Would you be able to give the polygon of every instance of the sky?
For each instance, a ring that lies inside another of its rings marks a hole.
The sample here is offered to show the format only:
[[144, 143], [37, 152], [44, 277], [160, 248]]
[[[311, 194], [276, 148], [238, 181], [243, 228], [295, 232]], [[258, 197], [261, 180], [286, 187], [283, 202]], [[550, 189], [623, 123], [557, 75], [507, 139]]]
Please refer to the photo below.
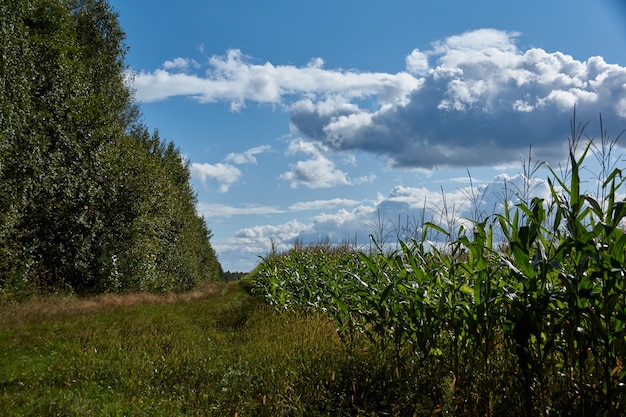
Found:
[[[200, 212], [213, 234], [211, 242], [225, 271], [250, 271], [273, 247], [284, 251], [295, 243], [346, 242], [368, 245], [370, 233], [379, 239], [409, 238], [421, 221], [462, 222], [478, 213], [492, 213], [526, 184], [533, 195], [547, 196], [547, 170], [542, 167], [531, 181], [524, 181], [524, 162], [546, 162], [556, 169], [564, 163], [575, 105], [577, 122], [588, 123], [586, 134], [599, 137], [601, 113], [604, 128], [614, 139], [626, 126], [626, 4], [621, 0], [435, 1], [307, 0], [178, 0], [109, 0], [126, 34], [128, 70], [147, 126], [178, 147], [188, 162]], [[619, 147], [611, 163], [626, 166]], [[592, 179], [586, 186], [596, 189]]]

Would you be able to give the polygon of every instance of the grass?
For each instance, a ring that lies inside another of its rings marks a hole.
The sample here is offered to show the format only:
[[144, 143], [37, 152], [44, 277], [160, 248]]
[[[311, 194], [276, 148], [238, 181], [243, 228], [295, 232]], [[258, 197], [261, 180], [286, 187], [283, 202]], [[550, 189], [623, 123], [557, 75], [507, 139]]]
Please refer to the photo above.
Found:
[[50, 296], [0, 308], [0, 416], [233, 416], [412, 415], [421, 409], [426, 416], [439, 407], [430, 389], [407, 385], [379, 352], [362, 348], [348, 348], [338, 337], [334, 323], [323, 315], [298, 313], [280, 314], [261, 301], [252, 297], [235, 282], [214, 284], [198, 292], [181, 295], [106, 295], [84, 299], [73, 297]]

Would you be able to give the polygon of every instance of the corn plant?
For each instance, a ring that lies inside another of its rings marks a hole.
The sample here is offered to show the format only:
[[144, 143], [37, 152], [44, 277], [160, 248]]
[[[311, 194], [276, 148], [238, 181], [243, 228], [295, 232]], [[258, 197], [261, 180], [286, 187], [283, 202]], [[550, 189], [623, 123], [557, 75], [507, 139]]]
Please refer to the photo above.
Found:
[[[455, 210], [444, 207], [437, 217], [440, 223], [422, 221], [412, 240], [399, 240], [394, 251], [387, 251], [383, 236], [392, 236], [381, 228], [375, 230], [369, 252], [321, 250], [315, 246], [265, 258], [256, 272], [256, 291], [281, 309], [317, 309], [327, 312], [335, 322], [340, 335], [353, 348], [365, 339], [381, 352], [381, 358], [394, 357], [395, 374], [400, 378], [407, 364], [414, 363], [441, 376], [441, 400], [447, 410], [484, 415], [509, 414], [546, 415], [564, 413], [615, 416], [626, 406], [626, 367], [622, 366], [626, 353], [626, 235], [624, 225], [626, 202], [618, 197], [626, 180], [615, 162], [602, 163], [595, 195], [581, 189], [585, 161], [592, 151], [599, 160], [610, 155], [616, 144], [603, 132], [599, 147], [591, 139], [580, 149], [586, 125], [577, 125], [573, 118], [567, 166], [559, 173], [546, 164], [532, 163], [530, 154], [524, 168], [524, 185], [515, 191], [516, 203], [503, 199], [504, 210], [487, 217], [480, 209], [480, 194], [467, 195], [474, 203], [474, 217], [459, 227]], [[547, 198], [532, 197], [532, 177], [545, 165], [551, 175], [547, 180], [550, 193]], [[436, 236], [440, 244], [433, 244], [426, 238]], [[381, 225], [392, 224], [378, 218]]]
[[556, 292], [554, 285], [554, 276], [549, 258], [551, 242], [546, 236], [545, 222], [548, 215], [541, 198], [534, 198], [529, 208], [525, 203], [519, 203], [512, 217], [507, 206], [504, 214], [499, 216], [500, 225], [507, 240], [508, 252], [502, 255], [502, 261], [506, 267], [503, 303], [505, 307], [505, 320], [503, 330], [511, 343], [517, 357], [522, 379], [521, 383], [525, 392], [526, 412], [531, 413], [535, 397], [534, 392], [541, 392], [537, 387], [542, 385], [544, 365], [555, 348], [555, 336], [559, 334], [558, 323], [552, 315]]
[[573, 370], [571, 378], [571, 397], [581, 410], [588, 414], [599, 405], [605, 410], [616, 410], [617, 404], [624, 405], [623, 388], [626, 375], [621, 365], [625, 352], [626, 337], [624, 317], [625, 295], [624, 279], [626, 275], [625, 255], [626, 241], [623, 229], [623, 220], [626, 215], [626, 201], [616, 201], [618, 191], [624, 183], [622, 171], [616, 168], [608, 174], [596, 196], [584, 195], [580, 189], [580, 170], [593, 142], [588, 143], [579, 159], [575, 157], [576, 146], [583, 130], [577, 130], [570, 150], [571, 176], [569, 185], [555, 176], [561, 190], [550, 184], [552, 196], [556, 203], [555, 228], [561, 226], [558, 245], [552, 262], [558, 270], [562, 287], [563, 319], [566, 325], [563, 334], [567, 348], [566, 361]]
[[368, 277], [369, 281], [375, 283], [369, 292], [359, 292], [360, 299], [358, 301], [360, 308], [356, 310], [362, 319], [364, 331], [372, 341], [379, 343], [384, 349], [390, 341], [398, 353], [406, 346], [410, 346], [414, 353], [428, 354], [433, 347], [434, 336], [437, 334], [436, 303], [437, 292], [432, 291], [431, 277], [425, 267], [423, 245], [414, 240], [409, 244], [400, 241], [400, 249], [387, 256], [380, 251], [369, 255], [361, 253], [362, 269], [359, 276], [354, 275], [358, 281], [363, 282], [362, 277]]
[[626, 213], [623, 201], [616, 202], [616, 192], [623, 185], [622, 172], [615, 168], [604, 181], [598, 197], [583, 194], [581, 190], [581, 170], [593, 142], [589, 141], [577, 157], [577, 150], [584, 128], [573, 121], [567, 173], [559, 175], [549, 166], [553, 179], [548, 179], [551, 195], [551, 201], [536, 198], [528, 205], [522, 201], [512, 210], [505, 206], [505, 212], [498, 217], [509, 250], [501, 257], [507, 268], [507, 285], [513, 286], [505, 303], [507, 320], [504, 329], [515, 349], [525, 390], [526, 412], [549, 412], [551, 400], [545, 396], [546, 376], [556, 368], [565, 376], [565, 402], [584, 415], [596, 414], [597, 406], [611, 414], [624, 402], [620, 389], [624, 376], [621, 366], [625, 336], [623, 320], [624, 286], [624, 251], [626, 242], [620, 225]]

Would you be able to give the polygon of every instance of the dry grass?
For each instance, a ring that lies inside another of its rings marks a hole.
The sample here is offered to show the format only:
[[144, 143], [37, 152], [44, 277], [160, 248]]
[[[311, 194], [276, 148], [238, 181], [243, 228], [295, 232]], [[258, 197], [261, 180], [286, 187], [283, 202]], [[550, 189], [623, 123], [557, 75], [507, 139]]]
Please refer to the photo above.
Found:
[[47, 295], [38, 297], [22, 303], [14, 303], [0, 306], [0, 323], [5, 323], [10, 321], [36, 319], [49, 317], [68, 316], [80, 314], [85, 314], [121, 306], [125, 307], [143, 304], [167, 304], [205, 299], [218, 292], [221, 287], [223, 292], [227, 288], [218, 283], [208, 283], [203, 286], [191, 291], [183, 293], [168, 293], [160, 294], [141, 292], [115, 294], [111, 293], [82, 297], [62, 295]]

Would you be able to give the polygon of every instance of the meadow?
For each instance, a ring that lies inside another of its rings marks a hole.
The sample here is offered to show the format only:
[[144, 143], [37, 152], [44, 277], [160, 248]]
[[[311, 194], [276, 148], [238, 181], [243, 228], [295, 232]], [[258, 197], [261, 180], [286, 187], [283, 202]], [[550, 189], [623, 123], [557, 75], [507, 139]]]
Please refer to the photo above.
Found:
[[[603, 133], [598, 143], [583, 141], [583, 128], [572, 123], [568, 166], [558, 172], [549, 167], [549, 197], [532, 197], [529, 189], [518, 189], [498, 213], [475, 216], [453, 230], [450, 223], [415, 222], [414, 236], [387, 246], [373, 233], [369, 249], [352, 245], [298, 244], [285, 253], [272, 252], [262, 258], [256, 269], [239, 281], [209, 284], [193, 292], [178, 294], [107, 294], [88, 297], [50, 295], [19, 302], [5, 302], [0, 308], [0, 414], [11, 416], [51, 415], [66, 416], [328, 416], [621, 416], [626, 410], [626, 253], [624, 177], [619, 165], [624, 156], [611, 155], [617, 142]], [[600, 167], [594, 192], [583, 191], [581, 175], [587, 158], [596, 157]], [[522, 172], [529, 179], [541, 164], [531, 164], [530, 157]]]
[[323, 319], [294, 317], [281, 321], [264, 305], [251, 297], [235, 283], [219, 283], [189, 294], [176, 296], [110, 295], [82, 299], [50, 296], [16, 305], [3, 307], [0, 322], [0, 416], [105, 416], [142, 415], [159, 416], [196, 415], [304, 415], [326, 410], [323, 402], [325, 383], [332, 385], [332, 357], [340, 361], [342, 348], [331, 323]]
[[312, 313], [281, 314], [248, 292], [237, 282], [213, 284], [191, 293], [171, 295], [127, 294], [88, 297], [48, 296], [2, 307], [0, 314], [0, 416], [217, 416], [428, 415], [440, 413], [440, 384], [430, 387], [431, 376], [414, 367], [389, 367], [381, 352], [366, 345], [349, 347], [342, 342], [333, 323], [324, 315]]

